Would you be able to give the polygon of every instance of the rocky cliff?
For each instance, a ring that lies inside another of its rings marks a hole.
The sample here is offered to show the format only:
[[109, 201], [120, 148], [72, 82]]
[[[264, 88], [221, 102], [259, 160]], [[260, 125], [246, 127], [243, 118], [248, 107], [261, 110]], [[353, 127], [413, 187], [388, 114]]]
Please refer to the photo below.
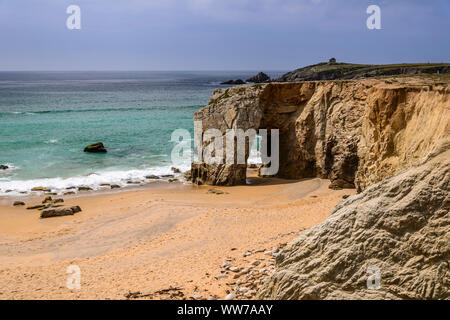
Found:
[[[327, 221], [303, 233], [277, 257], [275, 272], [267, 279], [259, 293], [261, 299], [449, 299], [450, 221], [450, 80], [448, 76], [416, 77], [343, 81], [277, 83], [238, 87], [214, 92], [210, 104], [195, 114], [195, 119], [202, 122], [204, 129], [216, 128], [223, 134], [229, 128], [280, 129], [280, 168], [278, 176], [288, 178], [322, 177], [331, 179], [331, 188], [356, 186], [361, 193], [340, 202]], [[233, 185], [245, 183], [246, 166], [231, 164], [210, 165], [193, 163], [193, 182]]]
[[449, 191], [450, 175], [450, 140], [439, 142], [434, 150], [420, 163], [368, 188], [360, 194], [341, 201], [325, 222], [303, 233], [277, 257], [275, 273], [266, 280], [258, 297], [265, 299], [450, 299], [450, 293], [450, 195]]
[[[356, 187], [361, 191], [371, 184], [376, 183], [423, 158], [434, 146], [436, 141], [449, 136], [450, 128], [450, 94], [449, 77], [423, 77], [392, 78], [343, 81], [329, 81], [262, 84], [236, 87], [224, 90], [218, 89], [213, 93], [210, 103], [195, 114], [194, 119], [202, 122], [204, 130], [212, 128], [220, 130], [224, 135], [227, 129], [280, 129], [280, 162], [279, 177], [294, 178], [320, 177], [331, 179], [331, 188]], [[209, 165], [204, 163], [193, 163], [192, 168], [192, 181], [198, 183], [225, 185], [245, 184], [246, 166], [234, 164]]]
[[442, 64], [401, 64], [379, 65], [354, 64], [346, 63], [326, 63], [321, 63], [301, 68], [295, 70], [287, 73], [274, 81], [281, 82], [307, 81], [347, 79], [357, 79], [381, 76], [409, 75], [418, 74], [441, 74], [450, 73], [450, 64], [440, 63]]

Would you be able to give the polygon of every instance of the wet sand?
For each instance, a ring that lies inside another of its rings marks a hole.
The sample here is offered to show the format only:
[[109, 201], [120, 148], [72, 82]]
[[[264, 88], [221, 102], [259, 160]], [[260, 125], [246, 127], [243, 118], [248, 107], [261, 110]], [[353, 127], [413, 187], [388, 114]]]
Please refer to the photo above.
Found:
[[[225, 298], [239, 278], [235, 279], [234, 273], [221, 267], [224, 262], [240, 268], [252, 267], [254, 272], [264, 271], [258, 279], [262, 280], [273, 266], [274, 257], [265, 252], [282, 246], [296, 237], [299, 232], [322, 222], [328, 217], [333, 207], [346, 195], [355, 194], [354, 190], [328, 190], [329, 181], [320, 179], [311, 179], [300, 181], [250, 178], [251, 185], [231, 187], [213, 187], [226, 193], [221, 195], [208, 193], [211, 187], [176, 184], [167, 184], [158, 188], [63, 197], [66, 205], [79, 205], [83, 211], [73, 216], [44, 219], [39, 218], [40, 211], [11, 206], [15, 198], [0, 199], [0, 299], [124, 299], [129, 298], [156, 299]], [[81, 290], [69, 289], [65, 285], [68, 277], [66, 270], [69, 265], [78, 265], [81, 271]], [[42, 201], [42, 197], [22, 198], [28, 206]], [[251, 266], [256, 259], [261, 263], [257, 266]], [[244, 256], [249, 249], [253, 254]]]

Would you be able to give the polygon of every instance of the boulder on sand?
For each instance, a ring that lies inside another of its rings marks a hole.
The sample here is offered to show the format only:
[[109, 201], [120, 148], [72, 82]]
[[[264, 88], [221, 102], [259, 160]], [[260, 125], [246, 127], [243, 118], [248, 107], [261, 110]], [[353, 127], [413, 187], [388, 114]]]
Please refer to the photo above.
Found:
[[55, 208], [43, 210], [41, 213], [40, 217], [43, 218], [57, 217], [60, 216], [74, 215], [74, 214], [82, 211], [80, 207], [78, 206], [72, 206], [74, 207], [64, 208], [59, 208], [55, 209]]
[[47, 196], [42, 202], [42, 204], [51, 203], [52, 201], [52, 197], [51, 196]]
[[106, 153], [107, 151], [102, 142], [97, 142], [99, 143], [92, 144], [86, 147], [85, 146], [84, 152], [97, 153]]

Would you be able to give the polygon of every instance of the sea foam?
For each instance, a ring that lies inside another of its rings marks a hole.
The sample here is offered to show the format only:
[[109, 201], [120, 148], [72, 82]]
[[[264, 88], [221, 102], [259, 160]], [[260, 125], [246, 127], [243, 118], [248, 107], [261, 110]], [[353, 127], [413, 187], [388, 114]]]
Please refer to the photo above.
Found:
[[[183, 174], [174, 174], [170, 166], [163, 167], [154, 167], [146, 169], [132, 170], [96, 172], [88, 175], [65, 178], [58, 177], [54, 178], [38, 179], [24, 180], [0, 181], [0, 196], [11, 196], [26, 195], [31, 193], [31, 189], [35, 187], [42, 187], [47, 188], [59, 194], [69, 190], [77, 193], [77, 187], [89, 187], [95, 190], [100, 190], [105, 188], [101, 184], [115, 184], [122, 187], [133, 186], [149, 183], [156, 180], [149, 180], [144, 177], [151, 175], [161, 176], [164, 175], [173, 175], [179, 177]], [[187, 167], [177, 167], [183, 173], [191, 168]], [[166, 181], [167, 179], [162, 178], [161, 181]], [[128, 182], [134, 182], [130, 185]]]

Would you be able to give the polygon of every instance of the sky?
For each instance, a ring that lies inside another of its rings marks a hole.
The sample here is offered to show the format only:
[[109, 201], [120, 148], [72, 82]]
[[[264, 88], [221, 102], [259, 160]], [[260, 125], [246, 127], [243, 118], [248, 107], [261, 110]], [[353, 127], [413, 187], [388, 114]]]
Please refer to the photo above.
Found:
[[[50, 71], [101, 70], [289, 70], [323, 61], [333, 57], [342, 62], [379, 64], [421, 62], [450, 62], [450, 0], [222, 0], [0, 0], [0, 70], [46, 70]], [[81, 8], [81, 30], [71, 30], [66, 27], [67, 9], [72, 4]], [[381, 30], [369, 30], [365, 24], [369, 15], [366, 11], [369, 5], [378, 5], [381, 10]]]

